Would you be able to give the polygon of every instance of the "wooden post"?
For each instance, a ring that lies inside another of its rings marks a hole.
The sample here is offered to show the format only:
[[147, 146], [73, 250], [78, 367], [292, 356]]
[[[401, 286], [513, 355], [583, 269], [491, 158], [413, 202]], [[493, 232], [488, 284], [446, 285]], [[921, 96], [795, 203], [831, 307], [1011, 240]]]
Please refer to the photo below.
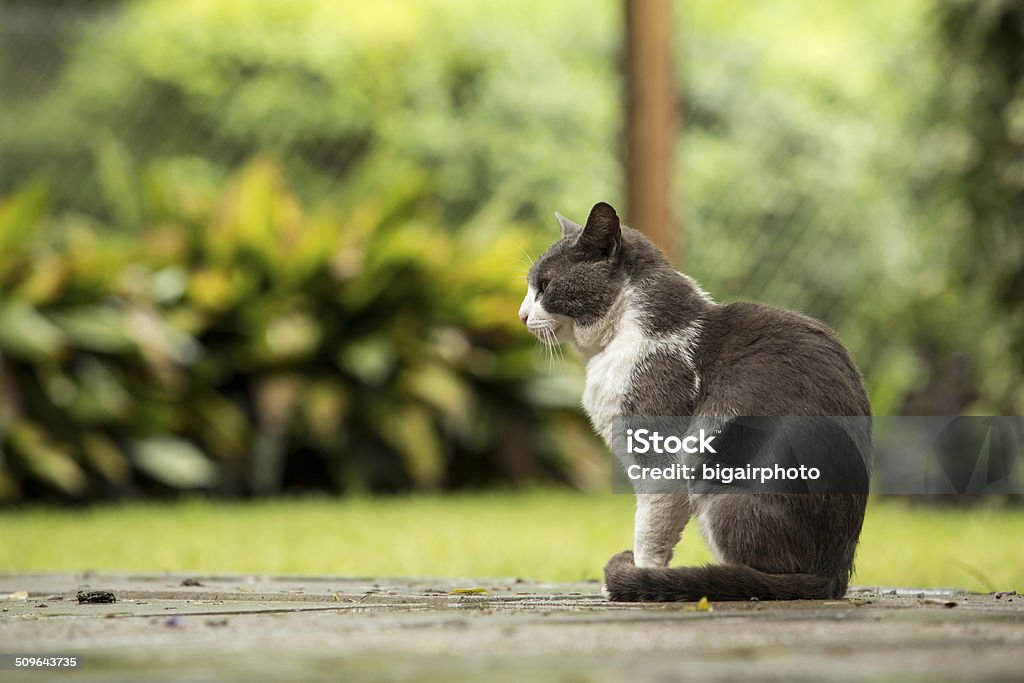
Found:
[[627, 187], [627, 224], [642, 231], [659, 246], [670, 260], [675, 261], [676, 249], [671, 197], [672, 159], [674, 151], [677, 118], [670, 43], [671, 31], [671, 15], [668, 0], [625, 0], [625, 52], [624, 67], [626, 106], [625, 141], [625, 172]]

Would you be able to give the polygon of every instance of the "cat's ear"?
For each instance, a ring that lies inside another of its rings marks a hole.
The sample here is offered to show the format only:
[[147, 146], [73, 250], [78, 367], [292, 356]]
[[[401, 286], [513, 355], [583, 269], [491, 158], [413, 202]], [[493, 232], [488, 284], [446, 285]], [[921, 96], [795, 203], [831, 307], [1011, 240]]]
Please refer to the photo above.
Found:
[[564, 237], [575, 237], [584, 229], [579, 225], [557, 212], [554, 214], [561, 228], [563, 238]]
[[621, 227], [619, 218], [614, 208], [607, 203], [601, 202], [593, 207], [577, 243], [579, 245], [599, 253], [605, 257], [611, 257], [617, 254], [621, 247]]

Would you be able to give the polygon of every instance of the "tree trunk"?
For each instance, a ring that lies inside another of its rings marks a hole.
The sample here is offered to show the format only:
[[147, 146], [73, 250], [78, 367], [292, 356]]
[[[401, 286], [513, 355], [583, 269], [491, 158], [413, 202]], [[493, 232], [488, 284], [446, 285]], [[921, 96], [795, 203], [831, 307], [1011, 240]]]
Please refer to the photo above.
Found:
[[624, 64], [626, 107], [625, 142], [625, 171], [627, 186], [627, 223], [645, 233], [672, 261], [677, 255], [671, 201], [672, 160], [677, 116], [676, 110], [670, 44], [671, 18], [668, 0], [624, 0], [626, 17], [625, 54]]

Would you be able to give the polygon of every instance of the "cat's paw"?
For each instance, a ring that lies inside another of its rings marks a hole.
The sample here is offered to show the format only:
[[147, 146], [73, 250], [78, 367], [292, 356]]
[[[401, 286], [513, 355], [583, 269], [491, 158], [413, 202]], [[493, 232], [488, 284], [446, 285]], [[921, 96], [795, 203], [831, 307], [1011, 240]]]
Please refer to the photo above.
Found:
[[638, 600], [636, 581], [636, 571], [633, 552], [627, 550], [612, 557], [604, 568], [604, 576], [605, 580], [602, 592], [608, 600], [625, 602]]

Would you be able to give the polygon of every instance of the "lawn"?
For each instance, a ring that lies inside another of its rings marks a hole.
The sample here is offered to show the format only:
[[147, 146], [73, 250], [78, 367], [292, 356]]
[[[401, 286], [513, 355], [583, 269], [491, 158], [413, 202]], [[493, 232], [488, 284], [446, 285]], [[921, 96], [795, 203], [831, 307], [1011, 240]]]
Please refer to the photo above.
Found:
[[[632, 499], [626, 495], [589, 495], [563, 491], [536, 491], [524, 493], [483, 493], [449, 496], [332, 499], [314, 498], [235, 503], [200, 500], [69, 509], [33, 508], [0, 512], [0, 572], [75, 571], [87, 570], [216, 572], [468, 577], [477, 576], [518, 577], [547, 580], [596, 579], [606, 558], [631, 545]], [[873, 499], [867, 515], [854, 582], [869, 585], [952, 586], [980, 591], [1024, 589], [1024, 510], [938, 509], [911, 506], [902, 501]], [[688, 532], [675, 561], [686, 563], [707, 562], [711, 556], [695, 528]]]

